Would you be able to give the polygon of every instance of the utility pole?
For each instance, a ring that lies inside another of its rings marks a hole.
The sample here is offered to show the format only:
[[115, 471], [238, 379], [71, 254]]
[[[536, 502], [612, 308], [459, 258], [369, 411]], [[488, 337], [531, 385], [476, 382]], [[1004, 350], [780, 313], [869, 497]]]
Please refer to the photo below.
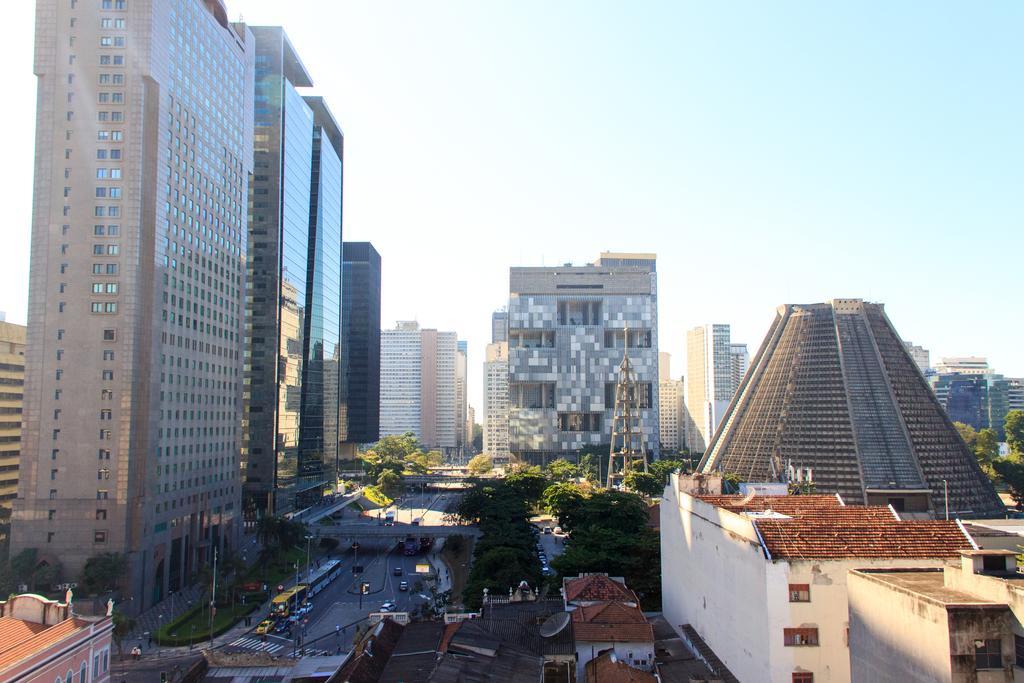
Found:
[[209, 627], [210, 643], [211, 648], [213, 644], [213, 623], [215, 612], [217, 572], [218, 549], [214, 546], [214, 556], [212, 580], [212, 591], [210, 605]]

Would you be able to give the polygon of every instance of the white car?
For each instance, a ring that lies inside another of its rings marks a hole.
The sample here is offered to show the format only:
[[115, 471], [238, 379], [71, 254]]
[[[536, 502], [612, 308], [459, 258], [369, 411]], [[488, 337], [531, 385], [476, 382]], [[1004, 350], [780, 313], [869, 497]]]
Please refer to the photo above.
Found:
[[394, 602], [390, 601], [383, 603], [379, 610], [381, 612], [391, 612], [395, 610], [397, 606]]

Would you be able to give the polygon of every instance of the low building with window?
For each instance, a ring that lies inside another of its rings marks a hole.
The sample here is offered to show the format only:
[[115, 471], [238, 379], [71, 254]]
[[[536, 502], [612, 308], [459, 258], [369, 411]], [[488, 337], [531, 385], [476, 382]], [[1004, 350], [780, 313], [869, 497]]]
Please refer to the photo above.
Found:
[[661, 503], [663, 616], [682, 637], [689, 631], [695, 632], [739, 680], [784, 683], [828, 683], [850, 681], [850, 654], [848, 649], [847, 574], [851, 569], [941, 567], [944, 562], [976, 547], [957, 521], [903, 520], [891, 507], [847, 506], [838, 495], [764, 496], [690, 495], [686, 478], [672, 474]]
[[954, 683], [973, 681], [984, 683], [1024, 680], [1024, 575], [1018, 573], [1015, 552], [1006, 550], [961, 551], [960, 563], [938, 568], [908, 570], [892, 569], [863, 569], [851, 571], [848, 580], [849, 600], [851, 681], [880, 683], [922, 680]]
[[30, 683], [105, 683], [110, 681], [112, 625], [111, 617], [84, 617], [74, 614], [69, 600], [63, 603], [32, 594], [15, 595], [4, 601], [0, 601], [0, 680], [7, 682]]

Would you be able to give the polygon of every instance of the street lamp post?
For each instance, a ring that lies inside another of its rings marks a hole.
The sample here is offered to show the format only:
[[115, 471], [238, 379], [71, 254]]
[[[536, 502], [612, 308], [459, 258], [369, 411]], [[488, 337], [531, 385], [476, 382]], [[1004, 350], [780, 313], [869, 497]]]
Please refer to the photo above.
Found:
[[306, 534], [305, 539], [307, 542], [307, 558], [306, 573], [305, 578], [308, 583], [310, 576], [310, 543], [314, 536]]

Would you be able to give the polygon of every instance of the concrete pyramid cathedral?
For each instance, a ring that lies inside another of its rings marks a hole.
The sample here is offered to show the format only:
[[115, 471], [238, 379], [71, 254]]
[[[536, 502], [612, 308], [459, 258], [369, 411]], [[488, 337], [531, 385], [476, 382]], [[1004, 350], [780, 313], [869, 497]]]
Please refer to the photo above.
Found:
[[854, 299], [835, 299], [826, 303], [782, 306], [701, 461], [702, 472], [736, 473], [743, 481], [778, 481], [788, 467], [811, 468], [818, 493], [839, 493], [848, 504], [890, 504], [899, 512], [945, 515], [947, 493], [949, 517], [1001, 515], [1005, 509], [992, 486], [931, 391], [880, 304]]

